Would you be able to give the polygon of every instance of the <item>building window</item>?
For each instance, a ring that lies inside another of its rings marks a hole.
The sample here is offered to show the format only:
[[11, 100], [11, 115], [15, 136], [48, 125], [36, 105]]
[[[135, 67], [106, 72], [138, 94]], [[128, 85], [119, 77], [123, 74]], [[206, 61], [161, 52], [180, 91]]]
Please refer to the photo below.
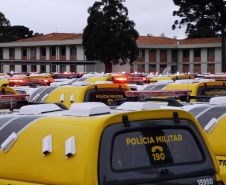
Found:
[[46, 56], [46, 47], [40, 47], [40, 56]]
[[167, 53], [167, 50], [165, 49], [160, 49], [160, 53]]
[[10, 73], [11, 71], [15, 72], [15, 65], [11, 64], [10, 67]]
[[194, 57], [201, 57], [201, 49], [194, 49]]
[[156, 65], [154, 64], [149, 64], [149, 68], [156, 68]]
[[0, 59], [3, 59], [3, 48], [0, 48]]
[[137, 68], [144, 68], [146, 66], [143, 64], [137, 64]]
[[9, 56], [11, 57], [15, 57], [15, 48], [9, 48]]
[[22, 65], [21, 68], [22, 72], [27, 72], [27, 65]]
[[51, 46], [50, 49], [50, 56], [56, 56], [56, 46]]
[[177, 58], [178, 56], [178, 50], [174, 49], [172, 51], [172, 58]]
[[149, 53], [156, 53], [156, 49], [149, 49]]
[[36, 56], [36, 47], [31, 47], [31, 56]]
[[40, 72], [42, 73], [46, 73], [46, 65], [40, 65]]
[[60, 56], [65, 56], [66, 54], [66, 46], [60, 46], [59, 50], [60, 48]]
[[31, 72], [37, 72], [37, 66], [35, 65], [31, 65]]
[[138, 57], [141, 58], [143, 58], [145, 55], [145, 50], [143, 49], [139, 49], [139, 53]]
[[22, 47], [21, 50], [22, 57], [26, 57], [27, 55], [27, 48], [26, 47]]
[[51, 68], [51, 72], [57, 72], [56, 69], [56, 65], [52, 65]]
[[60, 73], [62, 73], [66, 72], [66, 65], [60, 65]]
[[70, 72], [76, 72], [76, 65], [70, 65]]
[[77, 55], [77, 48], [74, 44], [73, 46], [70, 46], [70, 55]]
[[208, 48], [207, 53], [207, 57], [215, 57], [215, 49], [213, 48]]
[[189, 58], [189, 49], [184, 49], [183, 52], [183, 58]]

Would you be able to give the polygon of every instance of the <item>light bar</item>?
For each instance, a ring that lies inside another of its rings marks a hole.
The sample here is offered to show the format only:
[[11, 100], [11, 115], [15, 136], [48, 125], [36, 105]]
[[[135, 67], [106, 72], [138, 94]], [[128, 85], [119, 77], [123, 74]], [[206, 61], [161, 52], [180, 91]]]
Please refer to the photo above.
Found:
[[113, 81], [118, 83], [119, 81], [121, 83], [126, 82], [124, 83], [129, 82], [134, 82], [138, 81], [143, 82], [147, 82], [151, 80], [151, 77], [114, 77]]
[[11, 78], [13, 79], [8, 79], [9, 83], [10, 86], [17, 85], [19, 85], [29, 83], [37, 84], [50, 85], [50, 83], [56, 81], [53, 79], [40, 79], [42, 78], [38, 79], [32, 79], [34, 78], [28, 79], [23, 79], [21, 78], [17, 79]]
[[54, 74], [52, 74], [52, 78], [60, 78], [75, 77], [80, 77], [84, 75], [84, 73], [74, 73], [68, 72], [68, 73]]
[[30, 95], [16, 94], [11, 94], [9, 95], [0, 95], [0, 109], [4, 109], [13, 108], [13, 107], [17, 102], [22, 101], [29, 101]]
[[220, 75], [216, 76], [213, 76], [210, 75], [202, 77], [205, 79], [209, 79], [222, 80], [226, 80], [226, 76], [225, 75], [221, 76]]
[[175, 97], [185, 95], [190, 95], [192, 92], [192, 90], [148, 90], [150, 91], [147, 90], [143, 91], [125, 91], [125, 95], [128, 97], [140, 97], [144, 98], [153, 97], [157, 97], [170, 96]]

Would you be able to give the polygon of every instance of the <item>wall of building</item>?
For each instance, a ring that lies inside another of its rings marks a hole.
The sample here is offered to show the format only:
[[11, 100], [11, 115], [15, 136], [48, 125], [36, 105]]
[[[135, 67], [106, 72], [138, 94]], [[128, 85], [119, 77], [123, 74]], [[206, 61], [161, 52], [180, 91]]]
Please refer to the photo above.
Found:
[[[221, 72], [221, 48], [220, 43], [208, 43], [206, 44], [183, 44], [179, 45], [175, 44], [151, 44], [138, 44], [139, 49], [142, 50], [142, 56], [139, 57], [132, 67], [131, 67], [129, 63], [125, 65], [113, 65], [112, 69], [114, 73], [115, 72], [126, 72], [128, 73], [132, 71], [135, 72], [142, 72], [149, 73], [150, 71], [161, 72], [166, 67], [170, 67], [177, 68], [177, 72], [188, 72], [192, 73], [197, 72], [204, 73], [210, 71]], [[3, 60], [0, 61], [3, 66], [3, 72], [9, 72], [9, 64], [6, 62], [10, 62], [10, 64], [15, 64], [15, 71], [21, 72], [21, 64], [19, 63], [22, 57], [21, 47], [27, 47], [27, 59], [28, 65], [27, 69], [29, 73], [31, 63], [37, 62], [37, 71], [40, 72], [40, 65], [46, 65], [46, 72], [50, 72], [52, 62], [55, 62], [57, 66], [56, 71], [60, 73], [60, 65], [65, 65], [65, 69], [68, 73], [70, 70], [70, 65], [76, 65], [77, 72], [104, 72], [105, 70], [104, 64], [93, 61], [93, 64], [89, 64], [92, 62], [86, 60], [83, 47], [80, 41], [76, 44], [77, 41], [66, 40], [62, 41], [47, 41], [20, 43], [8, 43], [0, 44], [0, 47], [3, 47]], [[77, 53], [76, 60], [70, 60], [70, 46], [72, 44], [77, 46]], [[56, 60], [50, 60], [50, 46], [56, 46]], [[65, 59], [61, 60], [60, 55], [60, 45], [66, 45], [66, 52]], [[215, 48], [215, 55], [214, 59], [207, 58], [208, 48]], [[40, 53], [40, 47], [45, 45], [46, 49], [46, 55], [45, 60], [41, 60]], [[9, 47], [15, 47], [15, 59], [9, 57]], [[196, 48], [201, 49], [201, 57], [194, 57], [194, 52]], [[31, 47], [36, 47], [36, 57], [35, 59], [31, 57]], [[185, 58], [183, 56], [183, 49], [189, 49], [189, 57]], [[172, 50], [178, 50], [177, 57], [172, 59]], [[40, 63], [44, 61], [46, 64]], [[68, 64], [69, 61], [72, 64]]]
[[130, 65], [131, 64], [127, 63], [124, 65], [113, 65], [112, 67], [112, 71], [115, 72], [119, 73], [123, 72], [130, 73]]

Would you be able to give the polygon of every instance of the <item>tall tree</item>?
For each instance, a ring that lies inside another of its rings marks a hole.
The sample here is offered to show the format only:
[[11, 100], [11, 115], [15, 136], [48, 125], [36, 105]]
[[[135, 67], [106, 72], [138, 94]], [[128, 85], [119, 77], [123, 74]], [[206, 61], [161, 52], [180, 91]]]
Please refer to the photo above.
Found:
[[139, 52], [137, 47], [136, 40], [139, 36], [138, 32], [134, 29], [135, 23], [128, 19], [128, 9], [121, 3], [126, 1], [124, 0], [102, 0], [99, 2], [94, 2], [93, 6], [88, 9], [89, 16], [87, 21], [87, 25], [84, 29], [83, 34], [83, 43], [85, 54], [88, 60], [99, 60], [105, 64], [105, 72], [112, 72], [112, 64], [120, 64], [122, 65], [129, 61], [131, 65], [137, 58]]
[[178, 11], [174, 11], [173, 14], [174, 16], [178, 16], [182, 19], [180, 21], [176, 20], [171, 28], [174, 29], [177, 27], [180, 28], [183, 26], [187, 26], [186, 30], [186, 34], [188, 34], [188, 38], [212, 37], [221, 36], [222, 40], [222, 72], [226, 72], [225, 48], [225, 23], [226, 19], [225, 8], [225, 0], [173, 0], [174, 4], [180, 7]]
[[33, 31], [28, 28], [24, 26], [11, 26], [10, 22], [1, 11], [0, 14], [0, 42], [9, 42], [18, 40], [23, 39], [29, 38], [40, 35], [44, 35], [37, 33], [33, 34]]
[[188, 38], [200, 38], [211, 37], [215, 37], [219, 36], [219, 33], [221, 29], [221, 24], [219, 24], [220, 19], [219, 4], [219, 0], [173, 0], [174, 4], [178, 6], [179, 6], [179, 10], [173, 12], [173, 16], [178, 16], [182, 19], [180, 21], [178, 20], [175, 21], [172, 27], [173, 30], [177, 28], [180, 28], [186, 26], [186, 31], [185, 33], [187, 34]]
[[1, 11], [0, 13], [0, 26], [10, 26], [10, 22]]

